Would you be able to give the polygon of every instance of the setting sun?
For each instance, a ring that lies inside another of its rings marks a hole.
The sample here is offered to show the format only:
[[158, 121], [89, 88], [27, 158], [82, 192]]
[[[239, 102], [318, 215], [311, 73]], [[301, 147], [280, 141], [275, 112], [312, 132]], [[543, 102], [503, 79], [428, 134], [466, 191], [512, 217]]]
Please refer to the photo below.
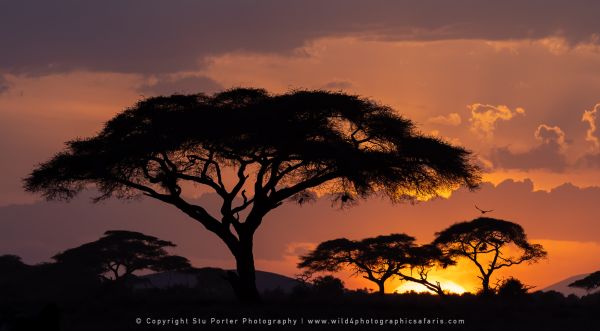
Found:
[[[393, 291], [398, 293], [413, 292], [422, 293], [427, 292], [434, 293], [434, 292], [419, 284], [414, 283], [410, 282], [404, 282]], [[455, 294], [462, 294], [467, 292], [463, 287], [459, 285], [454, 282], [446, 280], [442, 280], [444, 281], [440, 281], [441, 286], [444, 291]]]

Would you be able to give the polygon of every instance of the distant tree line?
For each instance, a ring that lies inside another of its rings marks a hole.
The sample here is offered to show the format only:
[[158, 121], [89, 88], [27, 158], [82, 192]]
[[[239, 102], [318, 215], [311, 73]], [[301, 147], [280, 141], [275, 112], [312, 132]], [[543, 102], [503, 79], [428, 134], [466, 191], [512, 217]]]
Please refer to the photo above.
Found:
[[[326, 241], [318, 245], [314, 250], [300, 257], [299, 268], [304, 270], [307, 275], [317, 272], [336, 272], [347, 269], [376, 284], [380, 294], [385, 294], [385, 282], [394, 277], [401, 280], [420, 284], [427, 289], [440, 295], [446, 294], [440, 283], [429, 278], [429, 272], [436, 268], [444, 268], [456, 264], [459, 258], [465, 258], [472, 262], [480, 273], [478, 277], [481, 281], [481, 294], [489, 295], [494, 292], [490, 285], [493, 272], [499, 269], [525, 263], [534, 263], [546, 257], [547, 253], [541, 245], [529, 242], [523, 228], [519, 225], [509, 221], [485, 217], [481, 217], [470, 221], [457, 223], [437, 233], [432, 243], [421, 245], [415, 244], [415, 238], [405, 234], [392, 234], [357, 240], [342, 238]], [[508, 279], [501, 286], [516, 288], [526, 291], [527, 287], [514, 279]]]
[[[379, 294], [384, 294], [386, 282], [393, 278], [416, 283], [441, 296], [447, 294], [441, 284], [430, 276], [431, 271], [438, 268], [443, 269], [456, 264], [461, 257], [476, 265], [481, 282], [481, 293], [487, 295], [496, 292], [505, 294], [526, 292], [528, 287], [513, 278], [505, 279], [495, 290], [489, 285], [494, 271], [517, 264], [537, 262], [547, 254], [541, 245], [533, 244], [528, 241], [524, 229], [518, 224], [503, 220], [481, 217], [471, 221], [457, 223], [438, 233], [431, 243], [417, 244], [415, 238], [406, 234], [392, 234], [357, 240], [342, 238], [326, 241], [320, 244], [313, 250], [300, 258], [299, 268], [304, 270], [304, 284], [310, 285], [313, 293], [338, 293], [343, 290], [343, 283], [329, 276], [313, 278], [311, 282], [307, 281], [313, 274], [323, 272], [337, 272], [346, 269], [376, 284]], [[161, 272], [191, 270], [190, 262], [184, 257], [171, 254], [166, 250], [175, 247], [174, 243], [138, 232], [118, 230], [107, 231], [100, 239], [58, 253], [52, 257], [53, 262], [30, 266], [24, 263], [15, 255], [0, 255], [0, 294], [7, 297], [14, 296], [25, 286], [32, 292], [49, 290], [66, 292], [78, 288], [92, 289], [103, 285], [122, 289], [131, 286], [137, 279], [136, 273], [143, 271]], [[589, 290], [598, 287], [598, 272], [572, 284]]]
[[177, 246], [169, 241], [161, 240], [155, 237], [132, 231], [106, 231], [103, 237], [95, 241], [65, 251], [54, 256], [56, 263], [76, 267], [83, 271], [96, 275], [104, 281], [110, 281], [117, 282], [122, 281], [133, 276], [135, 271], [148, 270], [156, 272], [189, 269], [191, 266], [187, 258], [181, 256], [169, 254], [165, 248]]
[[166, 249], [177, 246], [171, 242], [159, 239], [155, 237], [132, 231], [113, 230], [105, 232], [104, 236], [97, 240], [64, 251], [53, 256], [53, 262], [34, 265], [25, 264], [18, 255], [0, 255], [0, 297], [7, 299], [12, 298], [37, 300], [42, 297], [63, 297], [84, 295], [90, 290], [110, 287], [121, 290], [134, 284], [137, 279], [136, 272], [145, 271], [163, 272], [168, 271], [180, 271], [192, 268], [190, 262], [184, 257], [171, 254]]

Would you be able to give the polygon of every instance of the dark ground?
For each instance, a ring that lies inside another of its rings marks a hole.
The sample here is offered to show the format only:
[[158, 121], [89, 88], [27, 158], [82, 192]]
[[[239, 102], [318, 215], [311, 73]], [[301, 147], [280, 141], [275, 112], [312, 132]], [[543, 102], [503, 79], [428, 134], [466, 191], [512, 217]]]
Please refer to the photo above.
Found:
[[[505, 298], [499, 297], [483, 298], [471, 295], [440, 297], [431, 295], [417, 294], [387, 295], [382, 298], [375, 294], [359, 293], [296, 293], [289, 295], [278, 292], [266, 293], [263, 304], [243, 305], [229, 299], [218, 300], [197, 291], [188, 289], [140, 291], [132, 293], [110, 291], [71, 299], [12, 301], [0, 300], [0, 331], [19, 330], [245, 330], [403, 330], [559, 330], [592, 329], [600, 325], [600, 295], [591, 295], [581, 299], [574, 297], [565, 298], [557, 292], [544, 293], [538, 292], [516, 298]], [[443, 324], [448, 320], [464, 320], [464, 324], [457, 325]], [[270, 319], [272, 323], [296, 321], [296, 325], [268, 324]], [[314, 319], [327, 320], [326, 325], [315, 325]], [[161, 320], [166, 320], [168, 325], [161, 326], [155, 325]], [[251, 325], [243, 319], [260, 319]], [[140, 325], [135, 322], [139, 317]]]

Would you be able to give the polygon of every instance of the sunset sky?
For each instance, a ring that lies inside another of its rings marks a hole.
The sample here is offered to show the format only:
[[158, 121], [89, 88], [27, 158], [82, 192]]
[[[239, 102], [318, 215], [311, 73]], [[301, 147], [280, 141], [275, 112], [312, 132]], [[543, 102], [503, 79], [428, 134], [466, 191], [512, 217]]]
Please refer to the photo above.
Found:
[[[550, 257], [537, 265], [512, 267], [499, 276], [513, 275], [539, 289], [570, 276], [600, 270], [600, 113], [600, 2], [596, 1], [309, 1], [171, 1], [24, 1], [0, 1], [0, 254], [17, 253], [30, 263], [46, 261], [58, 251], [98, 238], [105, 230], [121, 228], [141, 231], [179, 243], [177, 252], [190, 258], [196, 266], [234, 266], [224, 246], [196, 224], [169, 208], [150, 201], [124, 203], [113, 201], [93, 206], [84, 197], [68, 204], [44, 202], [22, 190], [21, 181], [35, 166], [61, 149], [66, 140], [93, 135], [114, 115], [144, 97], [177, 93], [213, 92], [233, 87], [260, 87], [276, 93], [297, 89], [325, 89], [362, 95], [393, 108], [415, 122], [423, 133], [438, 136], [472, 150], [485, 171], [483, 187], [475, 192], [459, 190], [446, 199], [398, 205], [375, 199], [344, 211], [335, 210], [326, 199], [304, 207], [285, 205], [272, 213], [256, 236], [257, 268], [293, 276], [298, 255], [322, 241], [339, 237], [358, 238], [404, 231], [424, 243], [433, 239], [433, 234], [455, 222], [469, 220], [479, 216], [473, 205], [496, 210], [490, 215], [522, 224], [532, 241], [545, 245]], [[475, 270], [461, 264], [453, 269], [437, 272], [436, 276], [472, 291], [477, 285]], [[193, 198], [214, 207], [214, 196], [197, 191]], [[344, 280], [351, 287], [370, 286], [357, 278]]]

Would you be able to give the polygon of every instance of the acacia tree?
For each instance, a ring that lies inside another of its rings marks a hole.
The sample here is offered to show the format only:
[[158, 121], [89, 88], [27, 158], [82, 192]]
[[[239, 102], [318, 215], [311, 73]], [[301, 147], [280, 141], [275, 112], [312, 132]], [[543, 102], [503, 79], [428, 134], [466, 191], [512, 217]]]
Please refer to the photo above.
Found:
[[[433, 243], [442, 249], [450, 256], [465, 257], [474, 263], [479, 270], [482, 283], [482, 294], [488, 295], [493, 292], [490, 288], [490, 279], [493, 272], [502, 268], [520, 264], [524, 262], [534, 263], [546, 257], [547, 253], [541, 245], [529, 243], [523, 228], [518, 224], [509, 221], [491, 218], [481, 217], [470, 221], [457, 223], [440, 232], [436, 233], [436, 237]], [[511, 255], [513, 251], [517, 253]]]
[[159, 271], [180, 270], [191, 268], [189, 261], [184, 257], [169, 254], [165, 249], [177, 246], [169, 241], [161, 240], [155, 237], [132, 231], [113, 230], [105, 232], [104, 236], [97, 240], [65, 251], [54, 256], [54, 260], [61, 265], [82, 271], [94, 274], [105, 280], [118, 282], [128, 278], [136, 271], [145, 270]]
[[600, 271], [597, 271], [593, 273], [568, 285], [570, 287], [582, 288], [589, 292], [590, 291], [600, 287]]
[[385, 291], [385, 282], [407, 266], [410, 260], [409, 251], [414, 245], [415, 238], [404, 234], [391, 234], [372, 238], [367, 238], [359, 241], [355, 241], [343, 238], [323, 242], [312, 251], [300, 258], [299, 268], [304, 269], [310, 273], [326, 271], [337, 272], [346, 267], [353, 271], [355, 275], [361, 274], [364, 278], [377, 284], [379, 294], [383, 295]]
[[434, 245], [427, 244], [425, 245], [411, 247], [409, 253], [409, 261], [405, 268], [398, 270], [396, 274], [400, 279], [421, 284], [429, 290], [432, 291], [441, 296], [445, 295], [444, 291], [439, 282], [434, 282], [428, 278], [430, 271], [437, 267], [441, 268], [445, 268], [456, 263], [451, 256], [446, 255], [442, 250]]
[[[127, 198], [144, 195], [174, 206], [215, 234], [224, 242], [235, 258], [237, 273], [229, 277], [238, 296], [245, 301], [257, 301], [253, 250], [253, 238], [265, 215], [288, 199], [309, 196], [311, 189], [335, 194], [342, 203], [379, 193], [398, 201], [413, 195], [436, 194], [440, 189], [465, 185], [472, 189], [479, 183], [479, 170], [471, 163], [471, 152], [435, 138], [419, 135], [411, 121], [398, 115], [390, 108], [357, 96], [323, 91], [296, 91], [279, 95], [272, 95], [263, 90], [238, 88], [208, 96], [201, 94], [149, 98], [122, 112], [106, 123], [102, 131], [94, 137], [69, 141], [65, 149], [33, 171], [24, 184], [27, 191], [40, 193], [48, 199], [70, 199], [92, 183], [101, 193], [96, 200], [112, 197]], [[204, 206], [191, 203], [184, 191], [194, 186], [186, 183], [205, 186], [213, 190], [221, 199], [220, 215], [209, 213]]]

